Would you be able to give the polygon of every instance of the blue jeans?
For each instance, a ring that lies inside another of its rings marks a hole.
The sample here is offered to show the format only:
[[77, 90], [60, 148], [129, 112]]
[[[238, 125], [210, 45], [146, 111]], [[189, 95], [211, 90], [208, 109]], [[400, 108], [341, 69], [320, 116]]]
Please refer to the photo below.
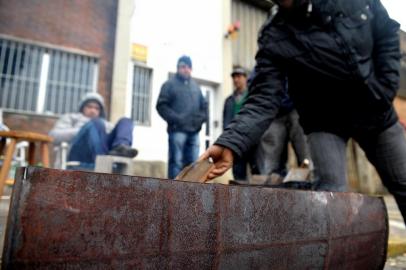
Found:
[[[370, 132], [366, 134], [361, 133], [353, 137], [364, 151], [368, 159], [376, 169], [383, 183], [391, 194], [393, 195], [397, 203], [405, 221], [406, 221], [406, 141], [403, 127], [398, 123], [380, 133], [376, 134]], [[320, 132], [315, 132], [308, 135], [312, 159], [314, 163], [314, 174], [316, 182], [316, 189], [320, 190], [335, 191], [347, 191], [346, 160], [346, 145], [349, 138], [343, 138], [332, 133]]]
[[99, 118], [91, 120], [82, 127], [76, 136], [72, 139], [70, 151], [68, 155], [68, 161], [80, 161], [80, 166], [74, 168], [94, 169], [96, 157], [98, 155], [105, 155], [113, 148], [121, 144], [132, 145], [132, 140], [133, 124], [131, 119], [123, 118], [117, 123], [111, 133], [107, 134], [104, 121]]
[[198, 159], [199, 151], [199, 132], [169, 132], [169, 151], [168, 174], [168, 178], [173, 179], [177, 176], [184, 167], [192, 163]]

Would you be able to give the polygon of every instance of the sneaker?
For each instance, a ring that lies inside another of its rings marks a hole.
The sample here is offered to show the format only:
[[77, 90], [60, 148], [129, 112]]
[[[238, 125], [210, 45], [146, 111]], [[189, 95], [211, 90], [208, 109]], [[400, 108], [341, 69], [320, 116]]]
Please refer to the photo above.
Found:
[[138, 152], [138, 150], [127, 145], [121, 144], [113, 148], [109, 153], [109, 155], [126, 157], [133, 158], [137, 156]]

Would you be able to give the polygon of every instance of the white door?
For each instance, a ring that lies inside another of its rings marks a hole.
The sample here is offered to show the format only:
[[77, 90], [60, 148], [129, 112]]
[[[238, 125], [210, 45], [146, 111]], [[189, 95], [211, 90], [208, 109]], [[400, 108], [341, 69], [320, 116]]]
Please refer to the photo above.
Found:
[[219, 127], [219, 121], [216, 117], [214, 105], [214, 100], [216, 92], [215, 87], [203, 84], [199, 84], [202, 91], [203, 96], [205, 97], [208, 104], [208, 120], [202, 127], [200, 134], [200, 155], [214, 142], [214, 138], [213, 134], [215, 134], [215, 130]]

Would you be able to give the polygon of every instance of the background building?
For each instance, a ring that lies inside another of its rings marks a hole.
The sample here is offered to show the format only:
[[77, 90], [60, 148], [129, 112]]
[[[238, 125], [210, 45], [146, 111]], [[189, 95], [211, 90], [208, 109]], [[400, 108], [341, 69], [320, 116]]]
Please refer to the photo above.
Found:
[[14, 1], [0, 0], [0, 106], [4, 112], [4, 121], [12, 129], [34, 130], [45, 134], [52, 126], [56, 118], [62, 113], [76, 111], [81, 96], [87, 91], [97, 91], [104, 96], [108, 112], [110, 108], [117, 14], [117, 1], [103, 0], [70, 1], [62, 0], [32, 0], [28, 1], [20, 0]]
[[[134, 146], [140, 150], [137, 160], [167, 162], [167, 143], [166, 124], [160, 117], [155, 108], [161, 85], [176, 72], [176, 64], [178, 57], [185, 54], [191, 56], [193, 63], [193, 77], [197, 79], [209, 103], [209, 121], [203, 128], [201, 134], [201, 152], [217, 138], [221, 132], [224, 99], [233, 92], [230, 74], [233, 66], [239, 65], [252, 70], [257, 46], [257, 33], [270, 14], [272, 5], [270, 0], [153, 0], [12, 0], [0, 0], [0, 108], [3, 112], [3, 120], [11, 129], [30, 130], [47, 134], [60, 114], [77, 110], [77, 105], [84, 92], [97, 91], [105, 98], [109, 121], [115, 121], [124, 115], [132, 118], [136, 125], [134, 132]], [[375, 172], [355, 143], [348, 147], [350, 183], [354, 189], [370, 192], [383, 191]], [[401, 120], [406, 123], [406, 34], [401, 32], [403, 56], [401, 86], [395, 105]]]

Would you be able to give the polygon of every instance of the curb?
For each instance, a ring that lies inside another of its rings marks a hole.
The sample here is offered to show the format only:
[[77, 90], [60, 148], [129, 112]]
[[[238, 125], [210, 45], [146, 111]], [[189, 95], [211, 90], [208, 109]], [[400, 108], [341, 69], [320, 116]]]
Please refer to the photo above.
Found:
[[388, 240], [388, 250], [387, 257], [395, 257], [403, 254], [406, 253], [406, 239], [394, 238]]

